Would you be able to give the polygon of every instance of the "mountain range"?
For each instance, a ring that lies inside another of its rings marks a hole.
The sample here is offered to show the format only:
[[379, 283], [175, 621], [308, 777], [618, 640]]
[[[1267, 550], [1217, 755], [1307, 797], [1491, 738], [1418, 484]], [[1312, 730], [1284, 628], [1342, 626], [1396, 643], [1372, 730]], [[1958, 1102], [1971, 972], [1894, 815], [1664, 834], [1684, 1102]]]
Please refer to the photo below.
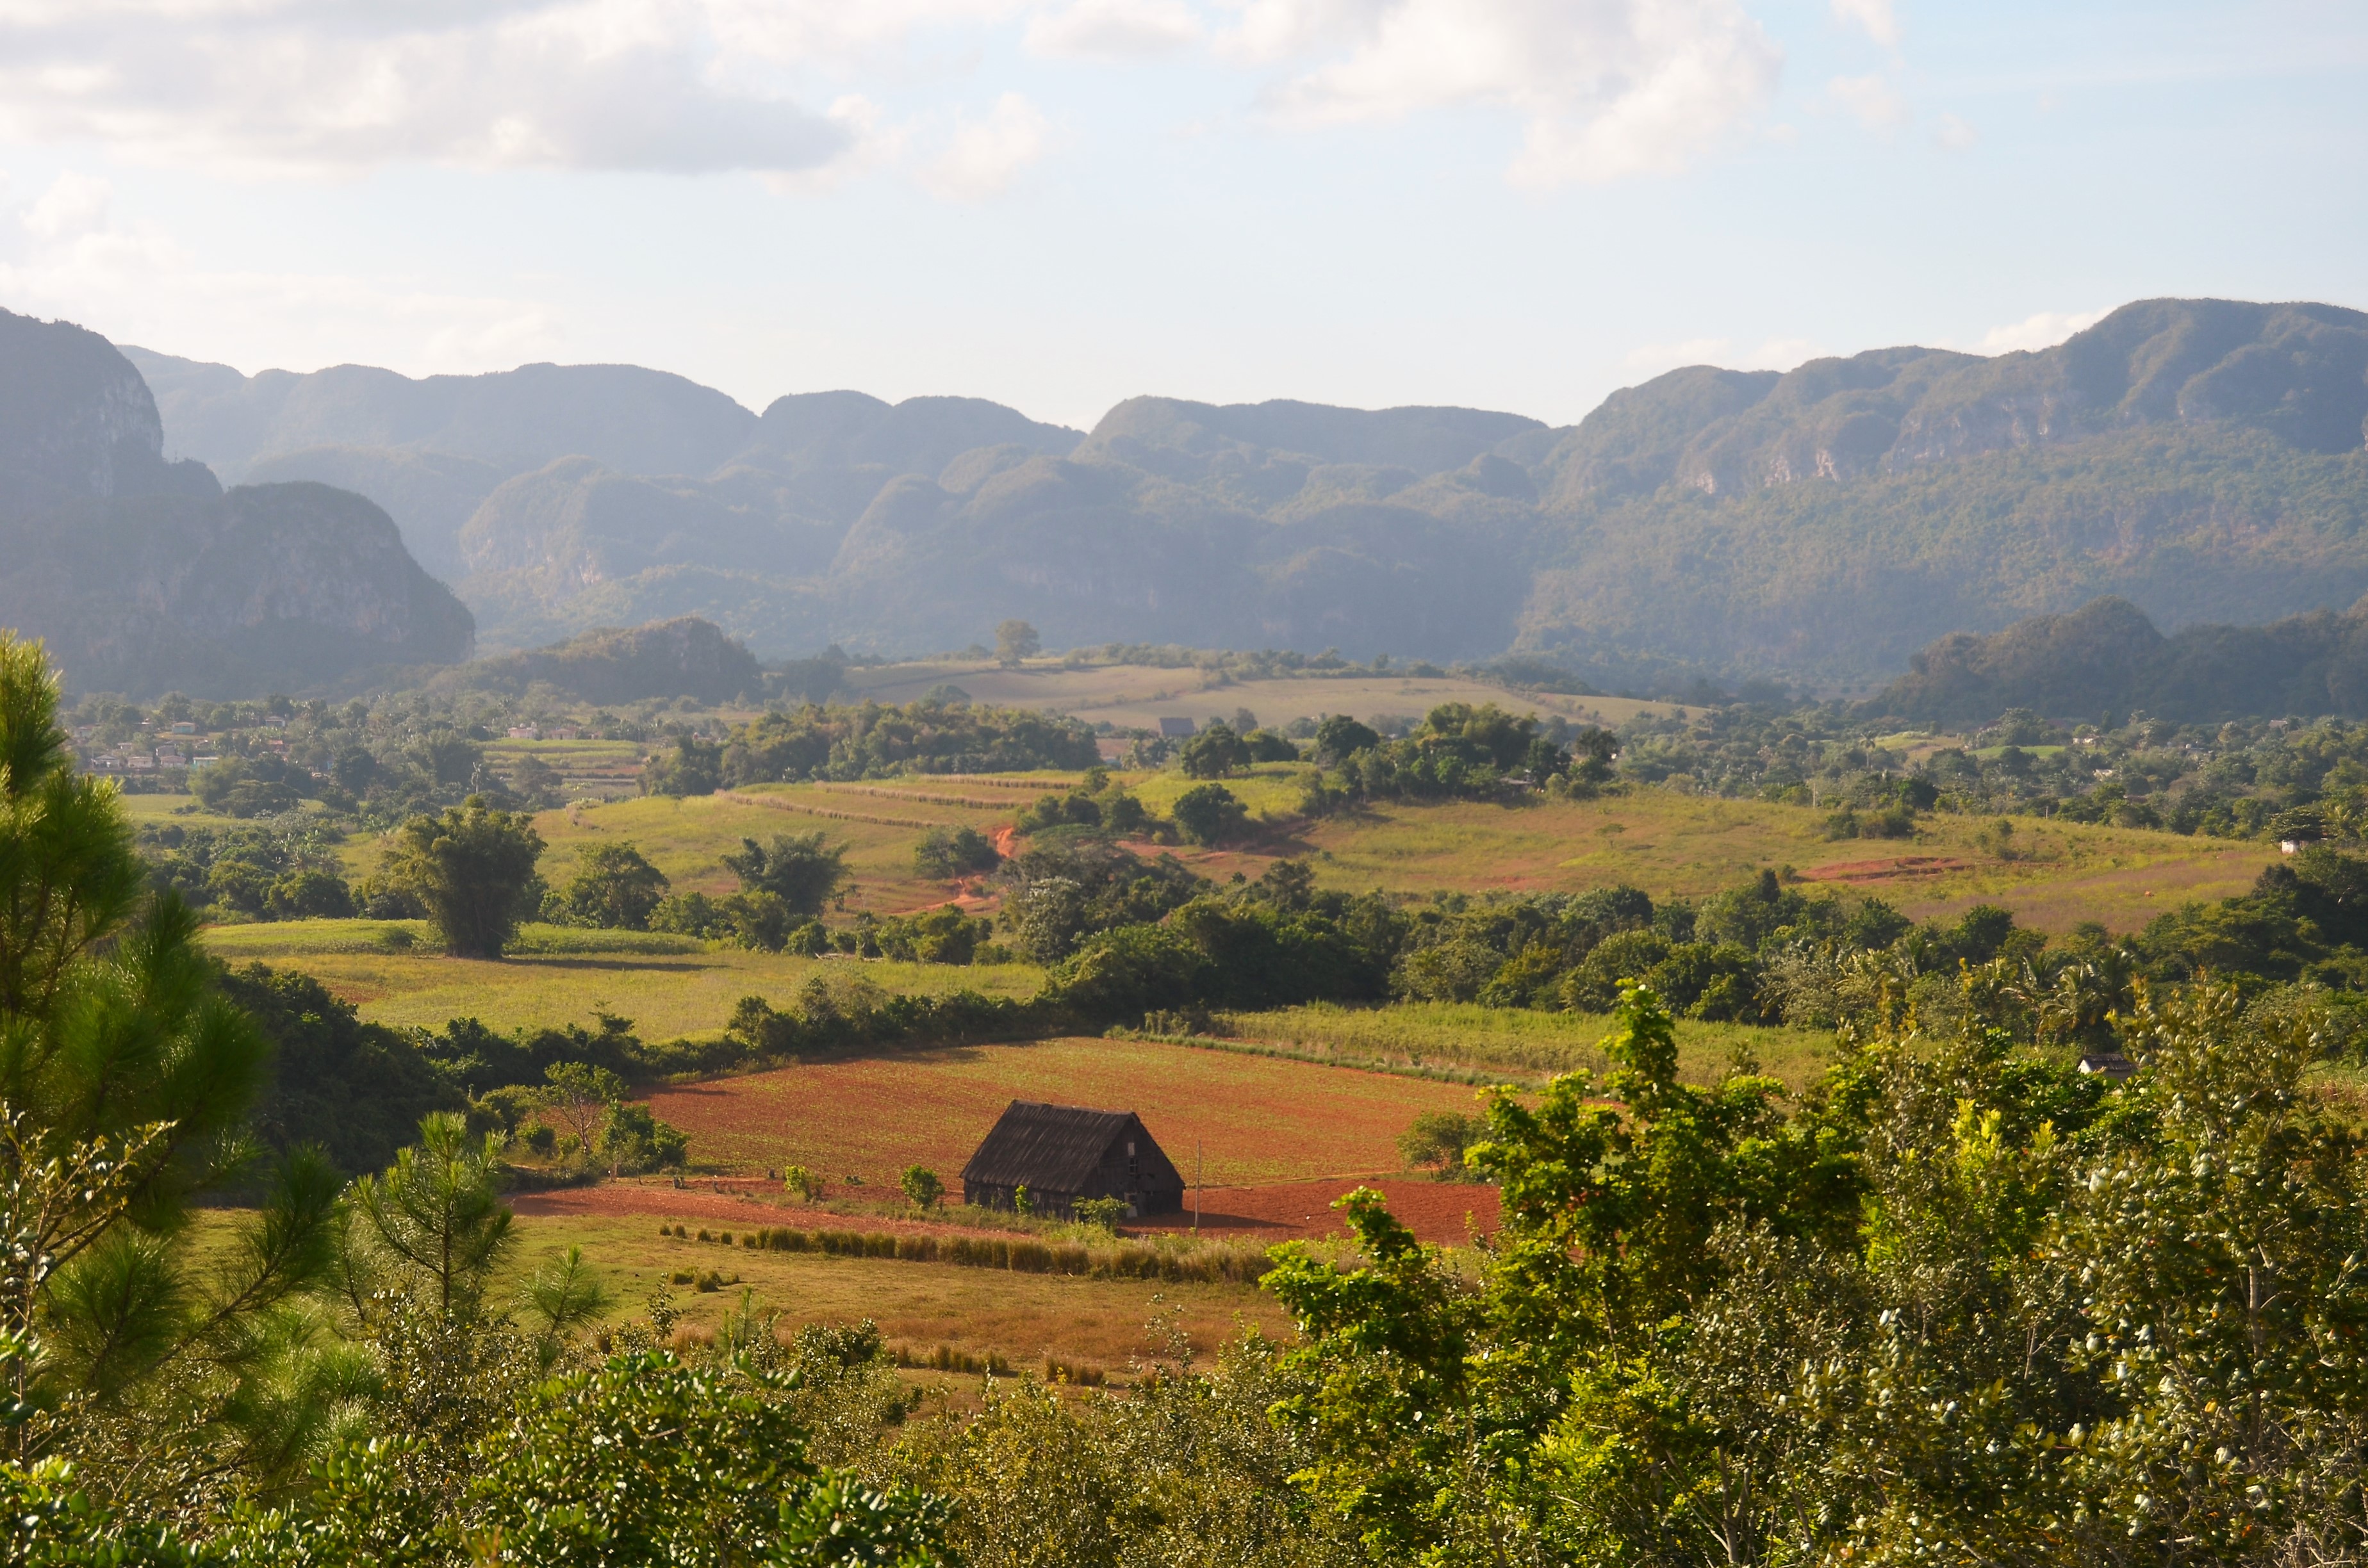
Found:
[[1081, 433], [981, 400], [925, 396], [893, 404], [850, 391], [784, 396], [757, 413], [683, 378], [628, 366], [530, 366], [500, 374], [414, 380], [361, 366], [256, 375], [129, 348], [157, 400], [168, 453], [245, 483], [310, 481], [365, 495], [394, 519], [413, 554], [470, 605], [484, 649], [521, 648], [599, 626], [702, 615], [769, 657], [822, 646], [915, 652], [979, 642], [1007, 616], [1032, 620], [1051, 646], [1149, 640], [1474, 660], [1517, 652], [1618, 684], [1664, 682], [1679, 673], [1776, 674], [1829, 688], [1872, 687], [1940, 631], [1979, 632], [2117, 594], [2165, 626], [2256, 620], [2349, 604], [2368, 589], [2368, 314], [2328, 305], [2164, 300], [2129, 304], [2054, 348], [1990, 358], [1912, 347], [1815, 360], [1784, 374], [1688, 367], [1615, 393], [1574, 427], [1465, 408], [1345, 409], [1288, 402], [1222, 406], [1153, 396], [1125, 401]]

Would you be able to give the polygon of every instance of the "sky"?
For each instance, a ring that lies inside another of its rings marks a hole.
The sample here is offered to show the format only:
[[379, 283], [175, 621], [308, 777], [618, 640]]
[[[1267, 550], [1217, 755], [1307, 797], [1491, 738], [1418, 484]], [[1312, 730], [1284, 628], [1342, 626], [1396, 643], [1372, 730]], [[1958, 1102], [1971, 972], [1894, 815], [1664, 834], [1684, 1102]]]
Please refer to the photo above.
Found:
[[2368, 6], [2358, 0], [0, 0], [0, 308], [82, 323], [119, 342], [255, 370], [367, 362], [421, 376], [540, 362], [633, 362], [682, 373], [760, 409], [778, 394], [823, 390], [983, 396], [1081, 428], [1129, 395], [1493, 407], [1572, 424], [1614, 389], [1690, 362], [1763, 369], [1906, 342], [1992, 353], [2046, 346], [2128, 300], [2164, 295], [2317, 300], [2368, 309]]

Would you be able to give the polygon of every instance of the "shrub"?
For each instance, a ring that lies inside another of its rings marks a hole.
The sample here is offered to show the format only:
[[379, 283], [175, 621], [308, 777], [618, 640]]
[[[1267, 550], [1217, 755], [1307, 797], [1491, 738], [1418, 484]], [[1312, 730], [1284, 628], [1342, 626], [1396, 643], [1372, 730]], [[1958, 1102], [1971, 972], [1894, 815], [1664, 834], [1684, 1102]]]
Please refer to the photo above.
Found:
[[1099, 1230], [1115, 1236], [1119, 1222], [1127, 1216], [1128, 1206], [1123, 1199], [1112, 1197], [1081, 1199], [1075, 1200], [1071, 1207], [1072, 1215], [1078, 1222]]
[[1419, 1114], [1398, 1140], [1398, 1150], [1410, 1166], [1431, 1169], [1438, 1180], [1454, 1180], [1464, 1176], [1463, 1156], [1465, 1150], [1486, 1135], [1486, 1123], [1482, 1118], [1447, 1111], [1431, 1111]]
[[1222, 784], [1200, 784], [1178, 797], [1170, 812], [1179, 832], [1190, 842], [1206, 846], [1215, 846], [1236, 835], [1247, 820], [1247, 809]]

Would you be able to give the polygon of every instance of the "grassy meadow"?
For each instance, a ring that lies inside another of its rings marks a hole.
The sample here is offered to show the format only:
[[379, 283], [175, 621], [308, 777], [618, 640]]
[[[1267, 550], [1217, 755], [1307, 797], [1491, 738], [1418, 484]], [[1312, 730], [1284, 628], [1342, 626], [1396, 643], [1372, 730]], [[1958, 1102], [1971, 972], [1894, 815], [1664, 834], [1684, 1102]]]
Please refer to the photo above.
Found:
[[1558, 714], [1574, 722], [1620, 723], [1642, 712], [1670, 714], [1672, 704], [1608, 697], [1579, 697], [1514, 691], [1487, 682], [1460, 677], [1369, 675], [1240, 680], [1212, 671], [1144, 665], [1069, 665], [1057, 659], [1039, 659], [1012, 669], [990, 662], [929, 661], [848, 668], [844, 680], [865, 697], [886, 702], [908, 702], [941, 684], [953, 684], [985, 705], [1050, 710], [1127, 728], [1156, 728], [1160, 717], [1188, 717], [1201, 724], [1215, 716], [1231, 722], [1237, 710], [1248, 709], [1262, 723], [1279, 726], [1299, 718], [1342, 712], [1365, 721], [1392, 716], [1417, 719], [1442, 702], [1495, 703], [1515, 713]]
[[419, 923], [314, 920], [208, 927], [203, 937], [209, 949], [234, 965], [253, 961], [311, 973], [368, 1020], [401, 1027], [439, 1028], [455, 1017], [472, 1017], [498, 1030], [590, 1022], [597, 1011], [624, 1015], [646, 1040], [720, 1031], [741, 997], [754, 994], [783, 1006], [816, 974], [839, 986], [861, 980], [888, 992], [939, 993], [966, 988], [995, 994], [1027, 995], [1041, 984], [1042, 971], [1029, 965], [961, 967], [814, 959], [717, 947], [660, 935], [527, 926], [518, 952], [498, 961], [454, 959], [438, 953]]
[[[1658, 896], [1703, 897], [1770, 868], [1791, 867], [1800, 878], [1880, 895], [1913, 916], [1951, 915], [1977, 902], [2003, 903], [2027, 924], [2059, 933], [2087, 919], [2128, 931], [2180, 902], [2241, 893], [2275, 856], [2274, 848], [2157, 831], [2020, 820], [2002, 842], [1989, 818], [1924, 817], [1913, 840], [1827, 840], [1825, 811], [1815, 807], [1698, 796], [1648, 786], [1593, 801], [1379, 804], [1314, 822], [1294, 815], [1307, 765], [1268, 764], [1226, 782], [1251, 811], [1254, 830], [1243, 842], [1221, 849], [1175, 848], [1178, 859], [1222, 882], [1236, 872], [1254, 878], [1279, 858], [1308, 857], [1321, 885], [1353, 891], [1475, 893], [1572, 891], [1625, 881]], [[799, 815], [800, 810], [990, 827], [1010, 822], [1033, 793], [1074, 781], [1069, 775], [1017, 778], [1006, 809], [942, 803], [956, 795], [985, 803], [996, 792], [979, 781], [900, 779], [862, 786], [774, 785], [739, 793], [807, 829], [819, 826], [848, 844], [863, 892], [848, 907], [908, 908], [943, 900], [954, 890], [914, 876], [908, 857], [923, 828]], [[580, 813], [588, 829], [632, 837], [635, 822], [683, 824], [651, 854], [663, 868], [703, 830], [700, 847], [712, 856], [735, 845], [754, 807], [728, 801], [680, 812], [635, 802]], [[1154, 810], [1165, 812], [1192, 781], [1169, 772], [1119, 776]], [[568, 824], [553, 836], [552, 868], [567, 864]]]
[[[2003, 841], [1986, 819], [1929, 816], [1913, 840], [1827, 840], [1824, 812], [1810, 807], [1707, 798], [1647, 787], [1590, 801], [1377, 805], [1313, 823], [1292, 817], [1305, 765], [1273, 764], [1228, 782], [1253, 810], [1252, 835], [1226, 848], [1169, 851], [1212, 881], [1256, 877], [1281, 857], [1305, 857], [1323, 887], [1420, 894], [1573, 891], [1625, 881], [1660, 897], [1708, 895], [1775, 866], [1810, 882], [1881, 896], [1914, 917], [1950, 916], [1980, 901], [2005, 904], [2025, 924], [2058, 934], [2090, 919], [2125, 932], [2181, 902], [2241, 893], [2276, 855], [2270, 847], [2136, 829], [2020, 821]], [[967, 969], [807, 959], [710, 948], [684, 938], [529, 926], [515, 957], [495, 963], [437, 955], [424, 931], [403, 923], [307, 921], [211, 927], [207, 939], [224, 958], [308, 969], [376, 1021], [432, 1027], [465, 1015], [502, 1028], [586, 1020], [596, 1009], [622, 1013], [654, 1039], [720, 1029], [743, 994], [781, 1003], [816, 973], [862, 978], [886, 990], [1030, 994], [1042, 972], [1028, 964]], [[1076, 782], [1076, 774], [926, 778], [849, 784], [764, 785], [708, 798], [636, 797], [540, 812], [544, 877], [564, 887], [586, 844], [632, 843], [683, 891], [726, 893], [737, 884], [720, 858], [746, 838], [819, 830], [845, 847], [854, 880], [842, 913], [899, 914], [976, 894], [973, 887], [918, 876], [911, 854], [928, 825], [1007, 827], [1036, 794]], [[1390, 1010], [1299, 1023], [1327, 1047], [1385, 1054], [1439, 1051], [1440, 1039], [1486, 1030], [1480, 1017], [1424, 1024], [1424, 1042], [1401, 1046], [1372, 1032]], [[131, 796], [134, 818], [211, 825], [217, 818], [179, 814], [185, 797]], [[1155, 809], [1166, 810], [1189, 781], [1167, 773], [1124, 777]], [[361, 835], [345, 851], [351, 876], [373, 869], [383, 841]], [[1493, 1047], [1483, 1065], [1520, 1068], [1531, 1059]], [[1598, 1026], [1582, 1020], [1565, 1027], [1589, 1049]]]

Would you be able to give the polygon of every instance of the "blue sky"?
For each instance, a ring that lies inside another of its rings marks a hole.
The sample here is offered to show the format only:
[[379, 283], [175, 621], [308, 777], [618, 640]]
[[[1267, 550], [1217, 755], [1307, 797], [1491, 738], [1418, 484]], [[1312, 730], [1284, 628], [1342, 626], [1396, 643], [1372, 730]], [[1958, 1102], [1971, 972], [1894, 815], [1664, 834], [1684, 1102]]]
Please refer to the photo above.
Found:
[[2160, 293], [2319, 300], [2368, 309], [2368, 6], [2310, 0], [2254, 4], [1933, 4], [1926, 0], [0, 0], [0, 304], [247, 370], [361, 361], [416, 373], [495, 369], [529, 360], [632, 361], [682, 372], [758, 407], [779, 393], [835, 388], [980, 395], [1078, 426], [1126, 395], [1474, 404], [1573, 422], [1611, 390], [1684, 362], [1763, 367], [1904, 341], [1988, 351], [2046, 344], [2112, 304]]

